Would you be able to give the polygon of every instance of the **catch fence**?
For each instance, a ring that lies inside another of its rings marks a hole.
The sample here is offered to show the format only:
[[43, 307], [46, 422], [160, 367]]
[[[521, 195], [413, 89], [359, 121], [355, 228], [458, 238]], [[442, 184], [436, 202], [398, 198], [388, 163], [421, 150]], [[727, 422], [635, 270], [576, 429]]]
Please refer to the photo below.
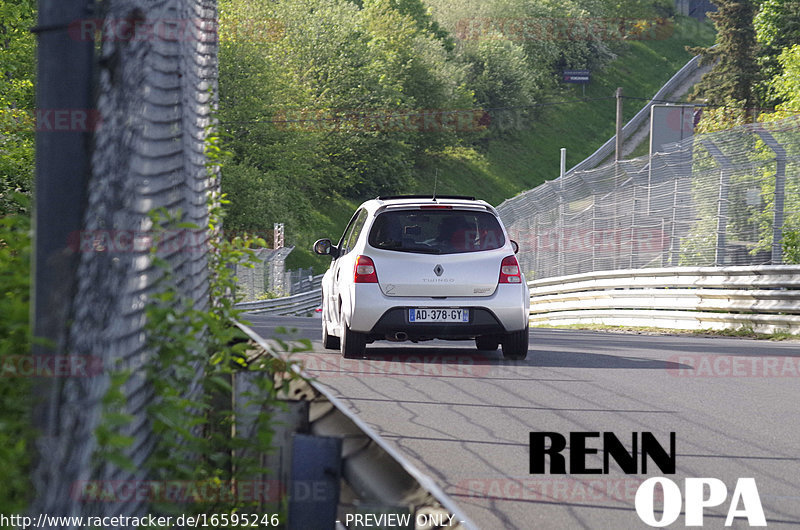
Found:
[[312, 268], [285, 271], [285, 259], [294, 248], [293, 246], [276, 249], [259, 249], [255, 251], [256, 261], [236, 265], [236, 273], [239, 295], [242, 301], [250, 301], [263, 299], [267, 296], [280, 297], [306, 293], [318, 287], [319, 282], [315, 282]]
[[254, 300], [269, 292], [278, 295], [286, 295], [287, 285], [291, 285], [287, 278], [290, 274], [285, 271], [285, 260], [294, 248], [294, 246], [275, 249], [259, 249], [255, 251], [256, 261], [237, 265], [236, 270], [239, 292], [243, 300]]
[[529, 280], [607, 270], [684, 266], [726, 266], [783, 264], [796, 262], [800, 239], [800, 116], [775, 121], [751, 124], [713, 133], [697, 134], [679, 143], [667, 145], [665, 151], [584, 171], [572, 171], [502, 203], [498, 210], [510, 234], [520, 245], [518, 259]]
[[[98, 34], [90, 32], [86, 38], [97, 39], [96, 57], [91, 58], [97, 73], [93, 88], [97, 101], [98, 127], [92, 133], [91, 173], [84, 214], [83, 233], [147, 234], [156, 229], [149, 212], [163, 209], [183, 222], [202, 227], [208, 226], [210, 193], [219, 187], [218, 176], [209, 172], [205, 150], [207, 137], [212, 129], [217, 81], [217, 45], [213, 27], [203, 22], [217, 20], [216, 0], [111, 0], [97, 4]], [[130, 484], [150, 478], [145, 463], [158, 438], [146, 414], [155, 394], [145, 375], [147, 363], [156, 356], [145, 326], [147, 299], [165, 288], [159, 282], [170, 282], [182, 300], [193, 300], [193, 310], [207, 310], [209, 301], [209, 253], [167, 242], [156, 253], [163, 267], [155, 266], [149, 245], [131, 246], [124, 250], [95, 247], [80, 249], [78, 278], [69, 313], [66, 350], [97, 360], [102, 370], [91, 377], [50, 378], [40, 384], [38, 415], [44, 418], [36, 442], [29, 513], [56, 516], [143, 516], [150, 512], [146, 496], [135, 495], [110, 499], [85, 499], [76, 494], [76, 485], [92, 481], [101, 484]], [[115, 459], [97, 459], [100, 444], [96, 431], [109, 407], [104, 400], [110, 385], [110, 374], [122, 371], [132, 374], [119, 390], [125, 397], [126, 405], [113, 411], [130, 415], [131, 421], [119, 429], [131, 443], [121, 451], [132, 465], [120, 467]], [[139, 35], [135, 31], [120, 39], [109, 35], [115, 20], [138, 21], [185, 21], [182, 33]], [[72, 46], [75, 38], [67, 30], [79, 20], [68, 20], [63, 24], [39, 29], [40, 39], [58, 38], [62, 46]], [[190, 399], [202, 391], [199, 377], [184, 397]], [[61, 241], [65, 254], [71, 251], [68, 241]], [[65, 174], [69, 172], [69, 161], [63, 161]], [[178, 237], [182, 231], [172, 231], [170, 237]], [[64, 284], [66, 271], [59, 271]], [[58, 528], [75, 528], [72, 523]]]

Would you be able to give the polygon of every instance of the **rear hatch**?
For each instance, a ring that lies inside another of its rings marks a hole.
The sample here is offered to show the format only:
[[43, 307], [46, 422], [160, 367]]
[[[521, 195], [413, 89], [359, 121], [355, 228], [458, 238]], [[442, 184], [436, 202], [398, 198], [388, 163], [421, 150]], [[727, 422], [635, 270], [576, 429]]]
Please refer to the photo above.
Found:
[[504, 233], [496, 217], [486, 210], [436, 209], [432, 210], [405, 209], [387, 211], [379, 214], [371, 228], [368, 240], [373, 249], [368, 252], [374, 261], [381, 290], [386, 296], [411, 297], [479, 297], [492, 295], [497, 287], [502, 259], [506, 256]]

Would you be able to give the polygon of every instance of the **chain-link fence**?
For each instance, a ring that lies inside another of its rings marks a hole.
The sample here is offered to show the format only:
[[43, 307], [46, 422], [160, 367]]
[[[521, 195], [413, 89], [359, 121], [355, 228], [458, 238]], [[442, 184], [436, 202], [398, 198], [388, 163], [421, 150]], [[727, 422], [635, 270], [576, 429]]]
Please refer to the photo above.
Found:
[[262, 297], [268, 293], [277, 296], [291, 295], [291, 279], [287, 278], [290, 273], [285, 272], [285, 260], [294, 248], [294, 246], [275, 249], [260, 249], [255, 252], [258, 261], [247, 265], [241, 264], [237, 265], [236, 274], [238, 280], [239, 292], [243, 301], [251, 301]]
[[316, 288], [312, 268], [285, 271], [285, 261], [294, 246], [275, 249], [260, 249], [255, 252], [258, 259], [252, 266], [237, 265], [236, 272], [239, 290], [243, 302], [253, 301], [268, 296], [289, 296], [310, 291]]
[[709, 134], [699, 134], [680, 143], [669, 145], [664, 152], [621, 162], [586, 171], [574, 171], [504, 202], [497, 208], [511, 235], [520, 245], [519, 260], [529, 279], [549, 277], [604, 270], [674, 266], [713, 266], [778, 264], [790, 261], [800, 225], [800, 117], [794, 116], [783, 120], [747, 125]]
[[[84, 229], [75, 239], [93, 241], [109, 233], [130, 242], [117, 248], [78, 245], [72, 250], [80, 252], [79, 280], [73, 301], [68, 350], [97, 360], [102, 369], [90, 376], [52, 378], [42, 399], [50, 421], [36, 440], [37, 456], [33, 477], [35, 496], [31, 502], [30, 513], [66, 516], [141, 516], [147, 513], [148, 497], [138, 495], [84, 499], [75, 488], [87, 482], [133, 484], [148, 477], [143, 464], [157, 440], [145, 413], [153, 398], [153, 388], [146, 382], [144, 367], [154, 354], [145, 329], [145, 305], [165, 270], [154, 266], [149, 245], [131, 244], [138, 234], [151, 234], [155, 227], [147, 212], [161, 208], [196, 226], [207, 227], [209, 193], [219, 184], [206, 168], [205, 142], [212, 119], [217, 76], [216, 11], [216, 0], [110, 0], [99, 5], [98, 20], [71, 20], [70, 34], [61, 39], [86, 38], [98, 43], [96, 94], [100, 127], [95, 130]], [[103, 399], [109, 387], [109, 373], [125, 369], [132, 374], [122, 389], [128, 405], [122, 411], [134, 419], [120, 430], [132, 440], [124, 452], [133, 465], [132, 469], [92, 458], [99, 446], [95, 434], [103, 412]], [[158, 256], [175, 279], [175, 289], [200, 310], [207, 308], [209, 288], [208, 253], [178, 242], [166, 242], [158, 248]], [[85, 23], [90, 28], [85, 35], [72, 32], [72, 28]], [[115, 33], [122, 23], [128, 24], [124, 36]], [[167, 30], [146, 32], [156, 26]], [[66, 523], [59, 528], [76, 527]]]
[[288, 294], [293, 295], [307, 292], [316, 288], [314, 276], [313, 268], [299, 268], [301, 269], [291, 270], [285, 273], [286, 276], [285, 283], [289, 287]]

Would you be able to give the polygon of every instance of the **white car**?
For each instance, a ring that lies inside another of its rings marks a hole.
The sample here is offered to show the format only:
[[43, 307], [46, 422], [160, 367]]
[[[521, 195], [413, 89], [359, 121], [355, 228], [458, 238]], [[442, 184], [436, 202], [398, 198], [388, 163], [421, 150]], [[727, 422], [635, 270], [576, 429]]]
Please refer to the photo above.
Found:
[[367, 344], [379, 340], [418, 342], [431, 339], [474, 340], [479, 350], [495, 350], [501, 344], [504, 358], [517, 360], [526, 358], [529, 339], [529, 289], [516, 257], [517, 244], [509, 239], [495, 209], [486, 202], [469, 197], [437, 196], [380, 197], [366, 202], [356, 211], [336, 246], [330, 239], [319, 239], [313, 247], [317, 254], [330, 255], [334, 260], [322, 279], [322, 335], [324, 348], [339, 349], [345, 358], [363, 357]]

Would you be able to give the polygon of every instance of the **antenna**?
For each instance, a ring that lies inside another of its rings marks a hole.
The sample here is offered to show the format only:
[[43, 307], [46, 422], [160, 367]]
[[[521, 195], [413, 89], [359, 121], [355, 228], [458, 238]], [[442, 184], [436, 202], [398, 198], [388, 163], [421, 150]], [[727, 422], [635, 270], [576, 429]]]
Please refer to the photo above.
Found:
[[437, 200], [436, 199], [436, 189], [438, 181], [438, 168], [436, 168], [435, 171], [435, 176], [433, 194], [433, 201]]

